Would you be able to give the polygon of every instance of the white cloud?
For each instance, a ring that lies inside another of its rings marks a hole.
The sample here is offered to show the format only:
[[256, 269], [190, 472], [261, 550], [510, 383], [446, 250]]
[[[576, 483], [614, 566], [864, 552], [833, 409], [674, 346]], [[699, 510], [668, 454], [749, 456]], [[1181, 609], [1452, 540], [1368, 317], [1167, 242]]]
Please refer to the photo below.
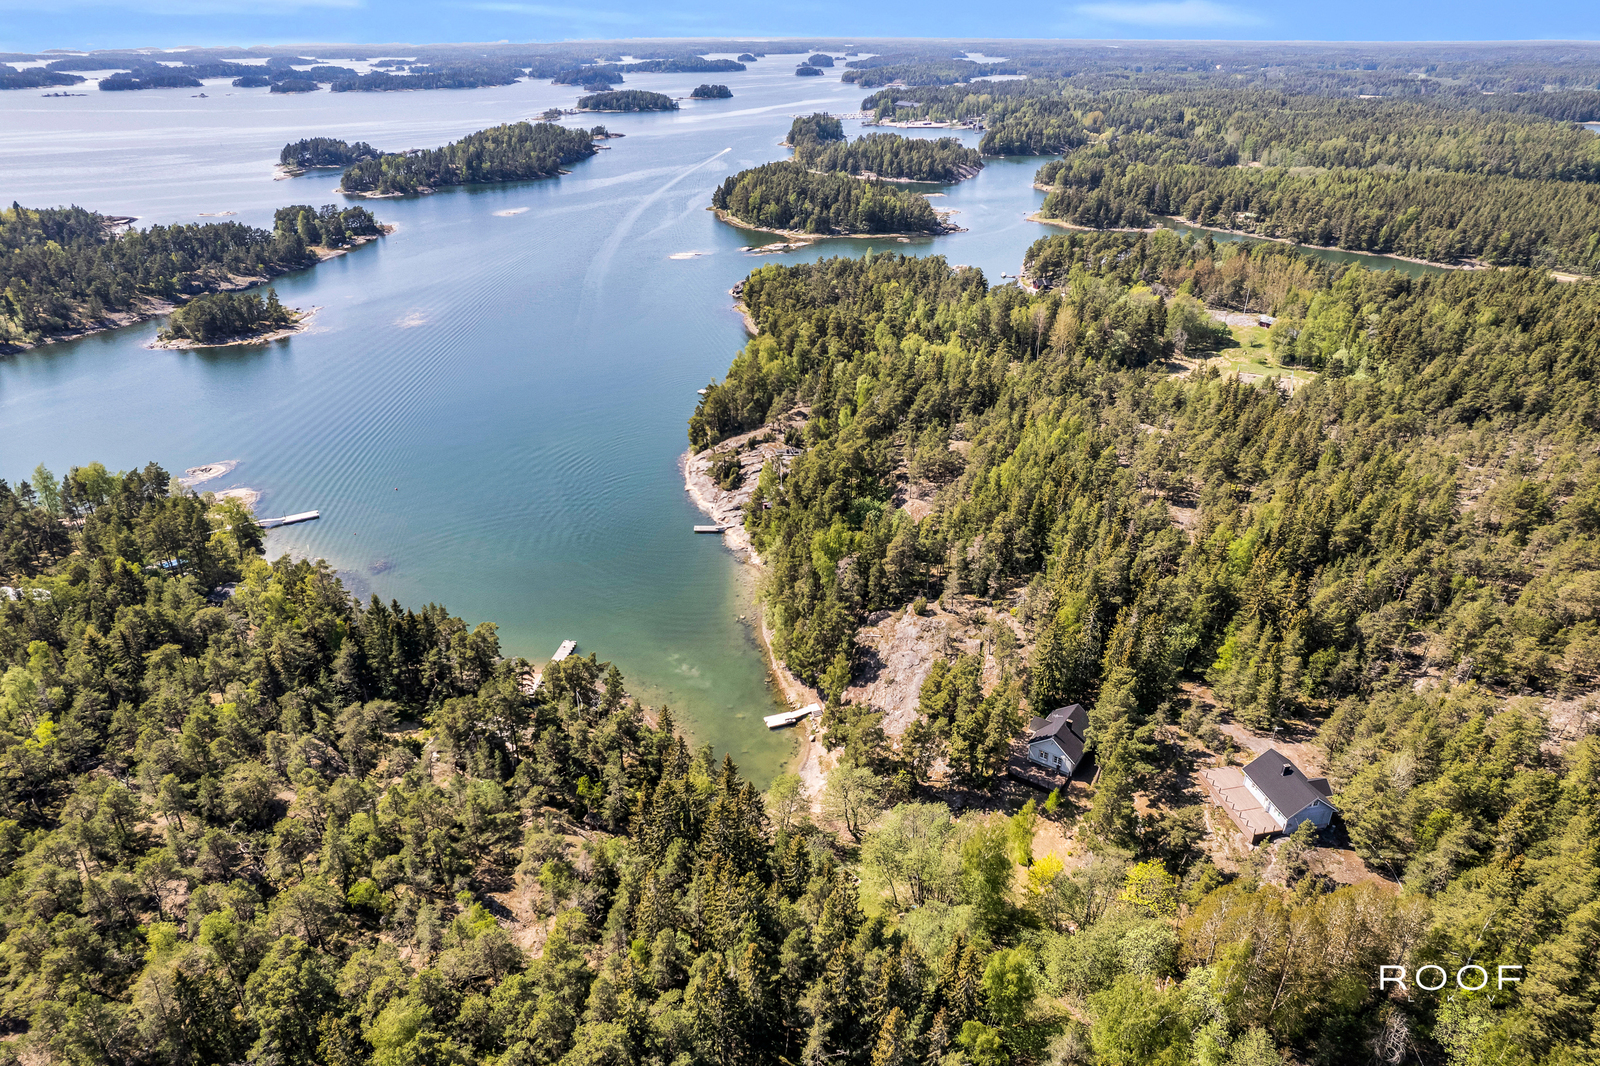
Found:
[[1153, 0], [1149, 2], [1125, 2], [1114, 1], [1080, 4], [1074, 9], [1079, 15], [1110, 23], [1155, 27], [1170, 26], [1243, 26], [1260, 24], [1262, 20], [1254, 14], [1211, 0]]

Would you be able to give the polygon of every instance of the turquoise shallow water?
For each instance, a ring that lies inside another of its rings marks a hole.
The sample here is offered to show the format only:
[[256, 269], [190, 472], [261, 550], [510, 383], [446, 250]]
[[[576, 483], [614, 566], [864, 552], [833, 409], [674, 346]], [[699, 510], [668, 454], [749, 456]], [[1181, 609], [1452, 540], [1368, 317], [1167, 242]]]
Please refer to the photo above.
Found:
[[[57, 472], [98, 459], [117, 469], [157, 460], [172, 470], [232, 458], [239, 468], [205, 488], [255, 487], [264, 517], [319, 508], [322, 520], [271, 532], [268, 550], [328, 558], [354, 590], [415, 606], [440, 601], [471, 622], [496, 621], [506, 653], [544, 659], [567, 637], [619, 665], [643, 699], [670, 704], [696, 739], [728, 751], [763, 782], [793, 754], [794, 734], [767, 732], [758, 719], [775, 707], [760, 652], [741, 616], [750, 613], [750, 575], [712, 538], [689, 533], [701, 516], [686, 499], [677, 465], [698, 388], [722, 372], [746, 337], [726, 291], [765, 259], [739, 250], [773, 238], [719, 223], [707, 209], [712, 188], [733, 171], [787, 156], [780, 144], [794, 113], [853, 111], [864, 92], [828, 76], [794, 78], [795, 59], [774, 56], [726, 77], [733, 100], [688, 102], [676, 114], [586, 116], [626, 135], [558, 180], [443, 191], [432, 196], [367, 202], [394, 235], [274, 284], [288, 305], [321, 308], [309, 332], [262, 347], [179, 352], [146, 350], [159, 325], [152, 322], [0, 360], [0, 477], [22, 478], [41, 460]], [[72, 203], [149, 222], [190, 222], [209, 212], [264, 226], [279, 205], [337, 201], [335, 171], [274, 181], [272, 167], [284, 142], [314, 135], [366, 140], [384, 150], [434, 145], [486, 126], [573, 104], [578, 91], [541, 81], [473, 91], [285, 96], [232, 88], [208, 83], [204, 101], [178, 89], [46, 99], [32, 92], [0, 92], [0, 201], [42, 206]], [[918, 242], [830, 240], [776, 258], [788, 262], [874, 250], [945, 255], [999, 280], [1049, 228], [1024, 220], [1044, 199], [1030, 184], [1040, 159], [990, 161], [981, 174], [934, 201], [968, 231]], [[707, 75], [628, 75], [627, 86], [684, 96]]]

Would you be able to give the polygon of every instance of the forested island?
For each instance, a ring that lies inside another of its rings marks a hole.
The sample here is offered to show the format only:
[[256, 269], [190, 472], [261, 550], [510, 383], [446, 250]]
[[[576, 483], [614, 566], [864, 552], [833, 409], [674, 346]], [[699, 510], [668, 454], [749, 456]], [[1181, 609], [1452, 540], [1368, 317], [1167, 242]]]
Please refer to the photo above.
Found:
[[952, 228], [937, 215], [925, 197], [880, 182], [867, 181], [841, 174], [815, 172], [793, 161], [767, 164], [729, 176], [713, 194], [712, 206], [732, 219], [757, 228], [810, 235], [945, 233]]
[[342, 140], [326, 138], [312, 138], [286, 144], [280, 153], [280, 165], [298, 170], [347, 166], [360, 161], [375, 158], [380, 154], [365, 142], [348, 143]]
[[61, 72], [31, 68], [24, 71], [5, 63], [0, 63], [0, 90], [66, 86], [82, 83], [86, 80], [83, 76]]
[[841, 119], [824, 113], [814, 113], [808, 116], [798, 116], [793, 119], [784, 143], [791, 147], [798, 149], [810, 145], [844, 140], [845, 136]]
[[727, 99], [732, 98], [733, 94], [727, 86], [718, 84], [702, 84], [694, 89], [690, 95], [691, 99]]
[[581, 67], [560, 72], [551, 79], [553, 84], [562, 84], [575, 85], [591, 92], [609, 90], [613, 85], [621, 83], [625, 80], [620, 72], [609, 68]]
[[15, 350], [50, 340], [129, 324], [169, 310], [170, 304], [204, 293], [235, 289], [315, 264], [324, 254], [380, 235], [382, 229], [367, 209], [299, 206], [279, 209], [271, 232], [232, 222], [149, 227], [120, 233], [102, 216], [80, 208], [30, 209], [15, 205], [0, 212], [0, 350]]
[[675, 100], [663, 94], [641, 90], [620, 90], [599, 93], [579, 98], [577, 106], [579, 111], [629, 112], [677, 110], [679, 106]]
[[159, 332], [156, 347], [196, 347], [248, 342], [285, 334], [300, 321], [300, 314], [281, 305], [275, 290], [269, 290], [265, 298], [257, 293], [222, 292], [197, 296], [174, 311], [165, 327]]
[[933, 86], [965, 83], [989, 75], [1022, 73], [1022, 69], [1014, 64], [999, 63], [981, 64], [964, 58], [914, 53], [887, 53], [846, 62], [842, 80], [865, 87], [899, 84], [910, 86]]
[[824, 112], [793, 118], [784, 143], [795, 149], [795, 160], [810, 169], [892, 180], [955, 182], [974, 175], [984, 166], [979, 152], [965, 147], [955, 138], [924, 139], [877, 133], [867, 134], [853, 142], [846, 142], [841, 120]]
[[820, 76], [824, 73], [820, 68], [807, 64], [801, 64], [796, 69], [795, 74], [798, 76]]
[[402, 195], [454, 185], [528, 180], [558, 176], [563, 167], [597, 154], [589, 130], [570, 129], [551, 123], [517, 122], [480, 131], [438, 149], [388, 154], [354, 164], [345, 171], [339, 188], [346, 193], [374, 196]]
[[812, 169], [868, 176], [886, 180], [905, 180], [927, 182], [957, 182], [976, 175], [983, 165], [979, 151], [964, 146], [955, 138], [922, 139], [882, 133], [870, 133], [848, 143], [841, 140], [827, 141], [813, 139], [800, 141], [794, 158], [801, 164]]
[[383, 71], [373, 71], [363, 75], [353, 75], [332, 80], [328, 86], [332, 92], [374, 92], [415, 91], [439, 89], [464, 89], [514, 84], [523, 72], [517, 67], [493, 65], [452, 65], [435, 68], [413, 66], [410, 73], [400, 74]]
[[[1600, 741], [1587, 730], [1552, 732], [1559, 702], [1600, 682], [1599, 606], [1558, 607], [1595, 579], [1600, 549], [1599, 289], [1526, 268], [1407, 277], [1320, 262], [1281, 245], [1221, 245], [1165, 232], [1069, 235], [1038, 241], [1024, 264], [1037, 294], [931, 258], [880, 257], [758, 269], [739, 295], [759, 331], [705, 395], [688, 427], [693, 448], [766, 427], [802, 453], [760, 471], [743, 519], [765, 568], [766, 616], [778, 655], [828, 700], [824, 741], [845, 773], [875, 797], [899, 773], [921, 783], [942, 767], [977, 791], [996, 787], [1026, 715], [1083, 702], [1098, 782], [1079, 799], [1073, 841], [1094, 857], [1073, 879], [1107, 868], [1120, 903], [992, 936], [997, 950], [1038, 950], [1034, 987], [1076, 1005], [1048, 1040], [1052, 1062], [1095, 1063], [1341, 1061], [1390, 1030], [1407, 1033], [1423, 1060], [1564, 1063], [1573, 1048], [1597, 1046], [1585, 945], [1600, 893], [1592, 835]], [[1278, 734], [1317, 754], [1364, 875], [1318, 873], [1311, 827], [1216, 866], [1203, 808], [1181, 791], [1247, 736], [1269, 745]], [[978, 638], [933, 663], [908, 724], [846, 695], [883, 661], [857, 641], [928, 614], [974, 624]], [[1219, 309], [1275, 315], [1265, 340], [1277, 361], [1313, 372], [1297, 389], [1217, 373], [1195, 358], [1191, 332]], [[912, 937], [926, 899], [875, 858], [943, 815], [925, 807], [862, 815], [862, 877]], [[1458, 970], [1467, 959], [1525, 976], [1491, 998], [1380, 996], [1376, 963]], [[1045, 1033], [998, 1026], [996, 1061], [1044, 1056]], [[1026, 899], [1043, 903], [1064, 880], [1056, 859], [1032, 866]], [[1150, 957], [1132, 948], [1147, 936], [1169, 945]]]

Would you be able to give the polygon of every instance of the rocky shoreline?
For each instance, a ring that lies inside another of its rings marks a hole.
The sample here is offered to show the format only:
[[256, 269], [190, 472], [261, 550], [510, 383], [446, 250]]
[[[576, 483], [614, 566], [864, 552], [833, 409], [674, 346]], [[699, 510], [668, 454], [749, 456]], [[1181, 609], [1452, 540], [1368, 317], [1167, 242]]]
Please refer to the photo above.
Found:
[[188, 338], [157, 339], [146, 344], [148, 350], [185, 350], [229, 347], [262, 344], [289, 337], [306, 330], [315, 314], [323, 308], [315, 306], [305, 311], [289, 309], [295, 320], [290, 325], [266, 332], [235, 336], [215, 341], [200, 341]]
[[[95, 326], [50, 335], [30, 344], [0, 344], [0, 355], [14, 354], [53, 344], [76, 340], [99, 333], [131, 326], [172, 313], [183, 301], [176, 302], [140, 296], [137, 310], [110, 312]], [[391, 224], [380, 224], [380, 233], [353, 238], [349, 246], [335, 249], [317, 247], [310, 249], [321, 262], [344, 255], [355, 248], [393, 233], [397, 227]], [[230, 275], [226, 280], [206, 290], [206, 294], [240, 291], [271, 282], [279, 275], [257, 276]], [[167, 345], [153, 344], [146, 347], [163, 347]], [[206, 348], [213, 345], [196, 345]]]
[[[700, 452], [689, 449], [679, 458], [687, 494], [696, 507], [716, 524], [725, 526], [721, 539], [739, 562], [764, 571], [764, 563], [752, 545], [743, 521], [744, 508], [752, 496], [764, 465], [769, 461], [780, 461], [793, 451], [784, 445], [783, 432], [787, 427], [804, 424], [805, 412], [801, 409], [782, 420], [725, 440]], [[768, 670], [785, 701], [794, 709], [825, 701], [819, 692], [793, 675], [775, 654], [763, 603], [756, 603], [753, 629], [763, 650]], [[813, 736], [818, 724], [814, 719], [797, 727], [801, 742], [790, 768], [802, 778], [805, 793], [815, 804], [826, 781], [827, 756]], [[733, 490], [724, 489], [709, 476], [713, 460], [731, 451], [739, 452], [741, 468], [740, 482]], [[745, 311], [746, 322], [756, 332]], [[763, 435], [772, 439], [758, 441]]]

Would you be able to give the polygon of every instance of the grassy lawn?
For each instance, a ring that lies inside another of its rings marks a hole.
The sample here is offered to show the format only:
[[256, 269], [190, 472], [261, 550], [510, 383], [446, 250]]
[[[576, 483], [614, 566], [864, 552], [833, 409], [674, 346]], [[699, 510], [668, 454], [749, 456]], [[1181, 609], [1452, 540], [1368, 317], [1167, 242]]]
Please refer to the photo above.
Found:
[[1229, 326], [1235, 345], [1202, 359], [1202, 366], [1214, 368], [1225, 374], [1234, 374], [1264, 377], [1276, 376], [1291, 382], [1291, 388], [1296, 389], [1312, 380], [1316, 376], [1314, 372], [1302, 367], [1287, 367], [1278, 362], [1268, 348], [1268, 329], [1257, 326]]

